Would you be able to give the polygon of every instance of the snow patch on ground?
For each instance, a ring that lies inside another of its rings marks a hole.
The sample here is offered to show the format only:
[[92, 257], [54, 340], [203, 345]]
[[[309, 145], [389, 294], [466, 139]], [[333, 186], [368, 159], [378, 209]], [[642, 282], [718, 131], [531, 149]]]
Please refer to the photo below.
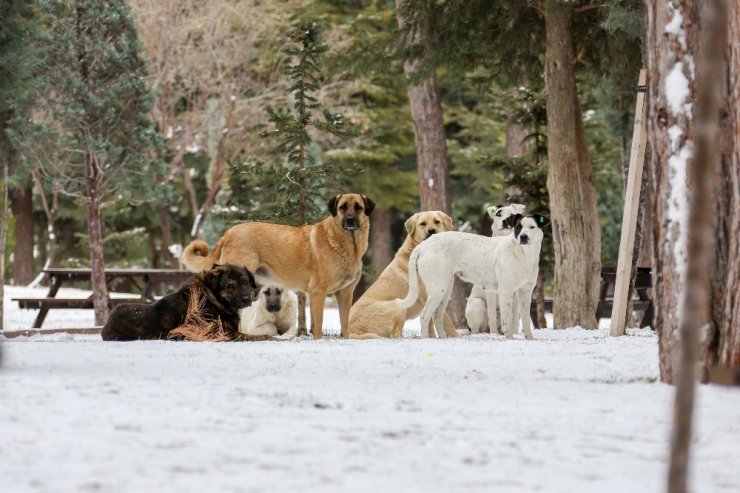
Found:
[[[2, 341], [5, 359], [0, 375], [0, 492], [158, 491], [351, 492], [491, 492], [611, 492], [664, 490], [673, 389], [658, 382], [657, 341], [651, 330], [632, 330], [627, 337], [611, 338], [607, 328], [594, 331], [579, 329], [534, 331], [536, 341], [506, 340], [499, 336], [481, 335], [445, 340], [421, 339], [350, 341], [333, 337], [277, 342], [229, 343], [192, 343], [165, 341], [101, 342], [98, 336], [58, 334]], [[732, 463], [740, 444], [740, 391], [710, 386], [698, 387], [691, 481], [694, 492], [739, 491], [740, 481]], [[69, 327], [71, 310], [59, 311], [55, 323]], [[336, 310], [326, 309], [327, 318], [337, 325]]]

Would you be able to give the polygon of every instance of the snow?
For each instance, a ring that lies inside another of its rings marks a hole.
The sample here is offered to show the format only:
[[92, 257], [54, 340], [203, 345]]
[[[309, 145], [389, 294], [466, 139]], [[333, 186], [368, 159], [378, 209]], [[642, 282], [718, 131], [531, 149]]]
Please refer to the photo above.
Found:
[[[665, 487], [673, 389], [658, 382], [657, 340], [651, 330], [631, 330], [629, 337], [609, 338], [608, 327], [593, 332], [581, 329], [535, 331], [535, 342], [484, 335], [445, 340], [409, 338], [404, 340], [348, 341], [333, 337], [277, 342], [235, 343], [193, 343], [162, 341], [114, 343], [100, 341], [98, 336], [60, 334], [3, 340], [4, 363], [0, 373], [0, 492], [156, 491], [387, 492], [658, 491]], [[740, 478], [733, 467], [740, 445], [740, 391], [700, 385], [692, 446], [692, 491], [740, 491]], [[52, 310], [47, 326], [92, 326], [92, 311]], [[25, 313], [7, 304], [8, 325], [27, 328], [36, 312]], [[337, 309], [325, 309], [331, 334], [338, 331]], [[418, 321], [407, 324], [407, 335], [418, 334]], [[8, 298], [26, 291], [8, 286]]]
[[677, 115], [684, 113], [690, 117], [691, 115], [691, 104], [686, 102], [689, 95], [689, 82], [683, 72], [683, 62], [676, 62], [666, 78], [666, 98], [669, 106], [673, 114]]

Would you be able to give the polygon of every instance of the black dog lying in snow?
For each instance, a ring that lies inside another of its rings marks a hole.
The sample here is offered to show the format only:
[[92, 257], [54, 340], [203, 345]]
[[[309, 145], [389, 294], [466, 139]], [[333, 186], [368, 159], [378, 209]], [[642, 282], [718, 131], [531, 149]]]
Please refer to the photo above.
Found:
[[143, 339], [181, 338], [195, 340], [232, 340], [238, 335], [239, 317], [239, 310], [248, 306], [257, 299], [260, 290], [252, 273], [243, 267], [228, 264], [214, 267], [195, 276], [176, 291], [151, 304], [123, 304], [114, 308], [102, 330], [102, 339], [124, 341]]

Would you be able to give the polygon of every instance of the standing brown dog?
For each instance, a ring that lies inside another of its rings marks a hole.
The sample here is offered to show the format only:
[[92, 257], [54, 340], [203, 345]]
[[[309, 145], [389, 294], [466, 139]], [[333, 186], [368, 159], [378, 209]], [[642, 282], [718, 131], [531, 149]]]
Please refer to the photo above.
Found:
[[[420, 294], [419, 302], [413, 307], [407, 310], [398, 308], [394, 298], [402, 298], [408, 291], [408, 262], [414, 247], [434, 234], [453, 230], [452, 218], [440, 211], [427, 211], [414, 214], [405, 223], [407, 234], [406, 239], [392, 261], [364, 294], [351, 308], [349, 322], [349, 337], [353, 339], [370, 339], [386, 337], [400, 338], [405, 321], [418, 316], [426, 300], [425, 292]], [[458, 335], [450, 318], [445, 314], [445, 332], [450, 338]]]
[[360, 278], [362, 266], [362, 258], [368, 246], [369, 217], [376, 204], [363, 194], [339, 194], [327, 202], [331, 215], [318, 223], [301, 227], [255, 222], [239, 224], [227, 230], [209, 255], [207, 243], [196, 239], [183, 251], [182, 262], [190, 271], [197, 272], [209, 269], [215, 263], [231, 263], [244, 266], [251, 271], [265, 284], [278, 284], [287, 289], [302, 291], [308, 294], [310, 300], [311, 330], [315, 339], [322, 338], [323, 308], [325, 299], [328, 294], [334, 293], [339, 307], [342, 336], [347, 337], [348, 318], [354, 289]]

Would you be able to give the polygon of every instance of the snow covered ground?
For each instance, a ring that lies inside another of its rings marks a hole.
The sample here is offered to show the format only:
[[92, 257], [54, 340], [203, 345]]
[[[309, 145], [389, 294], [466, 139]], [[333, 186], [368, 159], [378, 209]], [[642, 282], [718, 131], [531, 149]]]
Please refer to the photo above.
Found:
[[[328, 492], [526, 492], [647, 492], [664, 490], [673, 389], [657, 382], [657, 340], [650, 331], [633, 331], [629, 337], [609, 338], [607, 330], [535, 330], [536, 341], [507, 341], [497, 336], [471, 336], [450, 340], [347, 341], [336, 338], [282, 342], [220, 343], [147, 342], [103, 343], [97, 336], [60, 334], [3, 340], [4, 361], [0, 377], [0, 492], [147, 492], [151, 491]], [[740, 446], [740, 392], [734, 389], [699, 386], [692, 467], [693, 492], [740, 491], [740, 476], [735, 468]], [[92, 311], [53, 310], [44, 327], [92, 327]], [[10, 303], [6, 305], [6, 328], [29, 328], [36, 312], [21, 312]], [[333, 332], [339, 331], [336, 311], [328, 308], [326, 314]], [[418, 322], [409, 322], [407, 334], [418, 333]], [[8, 298], [20, 292], [9, 288]]]

